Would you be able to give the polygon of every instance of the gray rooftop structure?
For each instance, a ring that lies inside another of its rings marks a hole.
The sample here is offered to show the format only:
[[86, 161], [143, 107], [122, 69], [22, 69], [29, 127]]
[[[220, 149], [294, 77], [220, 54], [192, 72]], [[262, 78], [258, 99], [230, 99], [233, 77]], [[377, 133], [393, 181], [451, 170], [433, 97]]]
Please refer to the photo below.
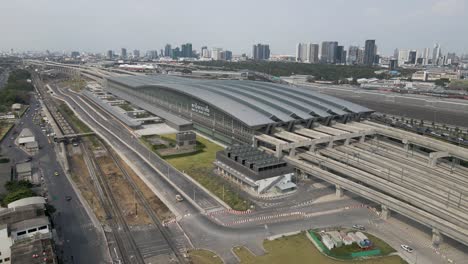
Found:
[[288, 122], [302, 119], [306, 120], [319, 117], [325, 117], [372, 112], [370, 109], [330, 96], [325, 95], [305, 88], [270, 83], [241, 80], [207, 80], [193, 79], [164, 75], [155, 75], [151, 76], [124, 76], [107, 78], [108, 82], [115, 83], [134, 89], [139, 89], [151, 87], [168, 89], [194, 97], [208, 104], [223, 110], [249, 126], [254, 127], [279, 122]]

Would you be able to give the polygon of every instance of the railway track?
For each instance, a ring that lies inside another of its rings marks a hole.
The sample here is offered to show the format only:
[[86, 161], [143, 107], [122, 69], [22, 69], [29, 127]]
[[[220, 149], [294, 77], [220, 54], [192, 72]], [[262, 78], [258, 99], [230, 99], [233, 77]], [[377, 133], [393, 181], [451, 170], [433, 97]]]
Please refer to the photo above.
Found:
[[96, 187], [104, 210], [105, 211], [108, 223], [113, 231], [112, 235], [118, 247], [118, 250], [120, 254], [119, 259], [121, 259], [123, 263], [145, 263], [142, 255], [134, 239], [122, 213], [111, 190], [109, 185], [103, 175], [102, 169], [92, 157], [86, 146], [81, 148], [91, 166], [91, 176]]
[[136, 183], [123, 166], [121, 161], [112, 150], [109, 150], [106, 145], [104, 148], [117, 166], [121, 172], [125, 179], [130, 185], [135, 192], [137, 200], [138, 200], [139, 204], [143, 205], [145, 211], [148, 215], [154, 225], [160, 233], [169, 246], [172, 252], [177, 259], [179, 263], [188, 263], [184, 257], [181, 253], [172, 242], [170, 238], [170, 235], [164, 227], [163, 228], [162, 222], [158, 217], [152, 208], [150, 204]]

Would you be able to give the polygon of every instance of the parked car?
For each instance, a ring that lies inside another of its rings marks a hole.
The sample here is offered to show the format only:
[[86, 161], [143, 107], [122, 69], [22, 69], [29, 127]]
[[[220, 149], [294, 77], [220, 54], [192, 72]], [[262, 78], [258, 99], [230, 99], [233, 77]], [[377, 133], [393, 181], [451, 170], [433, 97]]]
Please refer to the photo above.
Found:
[[410, 246], [403, 244], [402, 243], [401, 248], [410, 253], [414, 252], [413, 251], [413, 250]]
[[71, 201], [72, 199], [72, 197], [70, 196], [65, 196], [66, 201]]
[[55, 176], [59, 176], [59, 174], [57, 171], [55, 172], [54, 173]]
[[180, 202], [184, 200], [182, 196], [179, 194], [178, 194], [175, 196], [176, 200], [176, 201]]
[[352, 226], [354, 229], [363, 230], [361, 231], [365, 230], [365, 227], [363, 225], [355, 224]]

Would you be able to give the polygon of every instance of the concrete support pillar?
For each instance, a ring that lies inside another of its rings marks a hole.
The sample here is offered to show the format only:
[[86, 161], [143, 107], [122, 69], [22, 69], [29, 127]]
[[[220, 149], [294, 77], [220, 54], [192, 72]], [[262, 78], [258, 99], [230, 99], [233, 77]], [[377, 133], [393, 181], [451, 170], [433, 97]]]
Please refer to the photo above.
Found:
[[257, 138], [254, 137], [253, 140], [253, 147], [257, 148], [258, 147], [258, 143], [259, 143]]
[[404, 143], [404, 148], [405, 152], [408, 152], [409, 150], [409, 145], [407, 142], [405, 145]]
[[340, 185], [335, 185], [336, 191], [336, 197], [341, 198], [342, 198], [344, 194], [343, 195], [344, 190], [342, 189]]
[[451, 155], [447, 152], [433, 152], [429, 154], [429, 160], [428, 165], [431, 167], [435, 167], [439, 158], [447, 157]]
[[334, 141], [332, 140], [328, 143], [327, 148], [332, 148], [334, 145]]
[[344, 145], [347, 145], [345, 146], [349, 145], [350, 141], [350, 140], [349, 136], [348, 139], [347, 137], [344, 143]]
[[276, 152], [275, 156], [278, 158], [282, 158], [283, 155], [282, 150], [283, 152], [283, 147], [281, 145], [277, 145], [276, 148]]
[[432, 230], [432, 245], [435, 247], [437, 247], [442, 243], [443, 239], [442, 234], [440, 234], [439, 230], [434, 228]]
[[360, 137], [359, 141], [360, 143], [364, 143], [365, 141], [365, 135], [361, 136], [363, 137]]
[[315, 151], [315, 146], [316, 148], [315, 144], [314, 144], [310, 145], [310, 146], [309, 150], [313, 152]]
[[289, 156], [291, 157], [295, 157], [296, 153], [296, 149], [295, 148], [291, 148], [289, 152]]
[[390, 210], [386, 205], [382, 205], [381, 208], [382, 209], [381, 214], [381, 218], [385, 220], [387, 220], [390, 216]]

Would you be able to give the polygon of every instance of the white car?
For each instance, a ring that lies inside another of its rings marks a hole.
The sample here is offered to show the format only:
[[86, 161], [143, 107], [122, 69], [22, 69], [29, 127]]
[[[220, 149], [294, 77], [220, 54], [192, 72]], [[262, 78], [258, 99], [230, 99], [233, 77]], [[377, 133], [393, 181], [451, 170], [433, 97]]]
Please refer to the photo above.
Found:
[[413, 247], [412, 249], [410, 246], [403, 244], [402, 243], [401, 248], [410, 253], [414, 252], [413, 251]]

